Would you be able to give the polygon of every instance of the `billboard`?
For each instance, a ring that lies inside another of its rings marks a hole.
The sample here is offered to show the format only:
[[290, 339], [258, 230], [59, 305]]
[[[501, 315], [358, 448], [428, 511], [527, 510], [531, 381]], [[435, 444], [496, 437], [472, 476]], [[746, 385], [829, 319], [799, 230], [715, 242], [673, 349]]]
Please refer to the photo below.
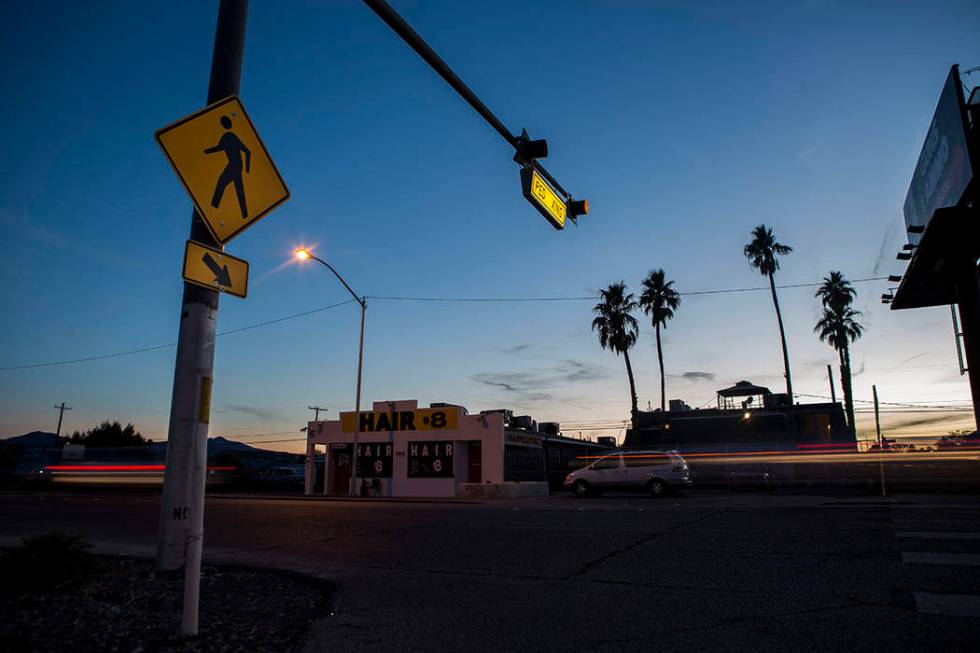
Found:
[[[914, 172], [904, 206], [906, 226], [925, 226], [936, 209], [958, 205], [973, 176], [967, 141], [966, 117], [958, 66], [953, 65], [944, 86]], [[909, 243], [917, 244], [922, 234], [909, 233]]]
[[[392, 411], [360, 411], [359, 431], [363, 433], [378, 432], [410, 431], [436, 431], [457, 430], [459, 426], [459, 409], [455, 407], [438, 408]], [[353, 433], [357, 424], [355, 419], [356, 413], [352, 412], [344, 412], [340, 414], [343, 433]]]

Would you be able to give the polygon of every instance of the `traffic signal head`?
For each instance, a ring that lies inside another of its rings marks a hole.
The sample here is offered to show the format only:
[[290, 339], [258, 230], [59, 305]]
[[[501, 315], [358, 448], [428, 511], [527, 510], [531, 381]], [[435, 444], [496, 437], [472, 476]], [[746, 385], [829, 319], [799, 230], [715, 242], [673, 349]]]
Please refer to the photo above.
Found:
[[529, 163], [534, 160], [548, 157], [548, 147], [546, 139], [531, 140], [528, 135], [526, 130], [522, 130], [521, 134], [518, 138], [515, 147], [514, 161], [522, 165]]
[[571, 220], [577, 224], [577, 218], [580, 216], [589, 214], [589, 206], [587, 200], [569, 200], [566, 205], [566, 213]]
[[548, 155], [548, 147], [546, 139], [531, 140], [527, 139], [518, 140], [515, 156], [515, 160], [522, 162], [529, 162], [537, 159], [546, 158]]

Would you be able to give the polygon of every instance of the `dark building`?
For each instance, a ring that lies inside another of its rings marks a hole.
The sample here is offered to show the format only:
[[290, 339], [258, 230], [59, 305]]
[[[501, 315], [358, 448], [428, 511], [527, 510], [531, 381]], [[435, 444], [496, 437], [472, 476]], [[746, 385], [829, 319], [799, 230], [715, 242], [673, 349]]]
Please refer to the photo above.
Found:
[[626, 448], [664, 448], [690, 452], [699, 451], [781, 449], [826, 445], [840, 445], [833, 448], [856, 448], [856, 441], [847, 428], [842, 405], [837, 403], [792, 404], [786, 394], [774, 394], [768, 388], [741, 381], [717, 392], [717, 408], [691, 410], [684, 402], [671, 401], [671, 411], [638, 412], [637, 428], [628, 430], [625, 443]]
[[504, 439], [505, 481], [516, 481], [520, 482], [541, 481], [548, 482], [550, 489], [559, 490], [567, 473], [588, 464], [593, 458], [604, 454], [615, 447], [615, 442], [596, 442], [562, 436], [560, 429], [560, 424], [556, 422], [537, 422], [528, 416], [514, 416], [510, 410], [493, 410], [480, 413], [501, 413], [504, 417]]

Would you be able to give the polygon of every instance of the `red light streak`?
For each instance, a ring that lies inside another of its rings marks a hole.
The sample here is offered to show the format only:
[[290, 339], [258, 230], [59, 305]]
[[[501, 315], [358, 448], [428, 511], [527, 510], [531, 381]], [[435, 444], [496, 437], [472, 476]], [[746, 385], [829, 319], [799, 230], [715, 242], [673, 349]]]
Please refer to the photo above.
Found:
[[[46, 470], [54, 472], [79, 472], [98, 471], [102, 472], [107, 471], [117, 472], [150, 471], [163, 471], [166, 469], [165, 465], [53, 465], [44, 467]], [[207, 471], [234, 471], [236, 467], [230, 466], [208, 466]]]

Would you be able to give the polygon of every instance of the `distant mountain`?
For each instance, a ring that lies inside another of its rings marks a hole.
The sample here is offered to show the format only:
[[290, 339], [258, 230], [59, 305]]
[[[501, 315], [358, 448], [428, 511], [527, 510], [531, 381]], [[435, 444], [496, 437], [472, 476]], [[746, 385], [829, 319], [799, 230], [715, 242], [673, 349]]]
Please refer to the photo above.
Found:
[[208, 443], [208, 451], [209, 455], [225, 451], [257, 451], [257, 448], [243, 443], [231, 440], [218, 436], [219, 437], [209, 438]]
[[[60, 438], [54, 433], [35, 431], [23, 435], [0, 439], [3, 444], [17, 444], [22, 446], [26, 449], [60, 449], [68, 438]], [[249, 453], [255, 455], [275, 455], [275, 452], [251, 446], [247, 444], [219, 436], [208, 439], [208, 456], [224, 452]], [[166, 441], [152, 442], [146, 447], [149, 452], [162, 458], [166, 449]]]
[[[219, 436], [208, 439], [208, 447], [207, 451], [209, 456], [222, 452], [251, 452], [264, 451], [246, 444]], [[155, 442], [149, 446], [156, 451], [164, 452], [167, 444], [166, 440], [161, 442]]]
[[58, 437], [55, 433], [35, 431], [23, 435], [6, 438], [1, 441], [6, 444], [18, 444], [26, 448], [60, 448], [63, 443], [63, 439]]

